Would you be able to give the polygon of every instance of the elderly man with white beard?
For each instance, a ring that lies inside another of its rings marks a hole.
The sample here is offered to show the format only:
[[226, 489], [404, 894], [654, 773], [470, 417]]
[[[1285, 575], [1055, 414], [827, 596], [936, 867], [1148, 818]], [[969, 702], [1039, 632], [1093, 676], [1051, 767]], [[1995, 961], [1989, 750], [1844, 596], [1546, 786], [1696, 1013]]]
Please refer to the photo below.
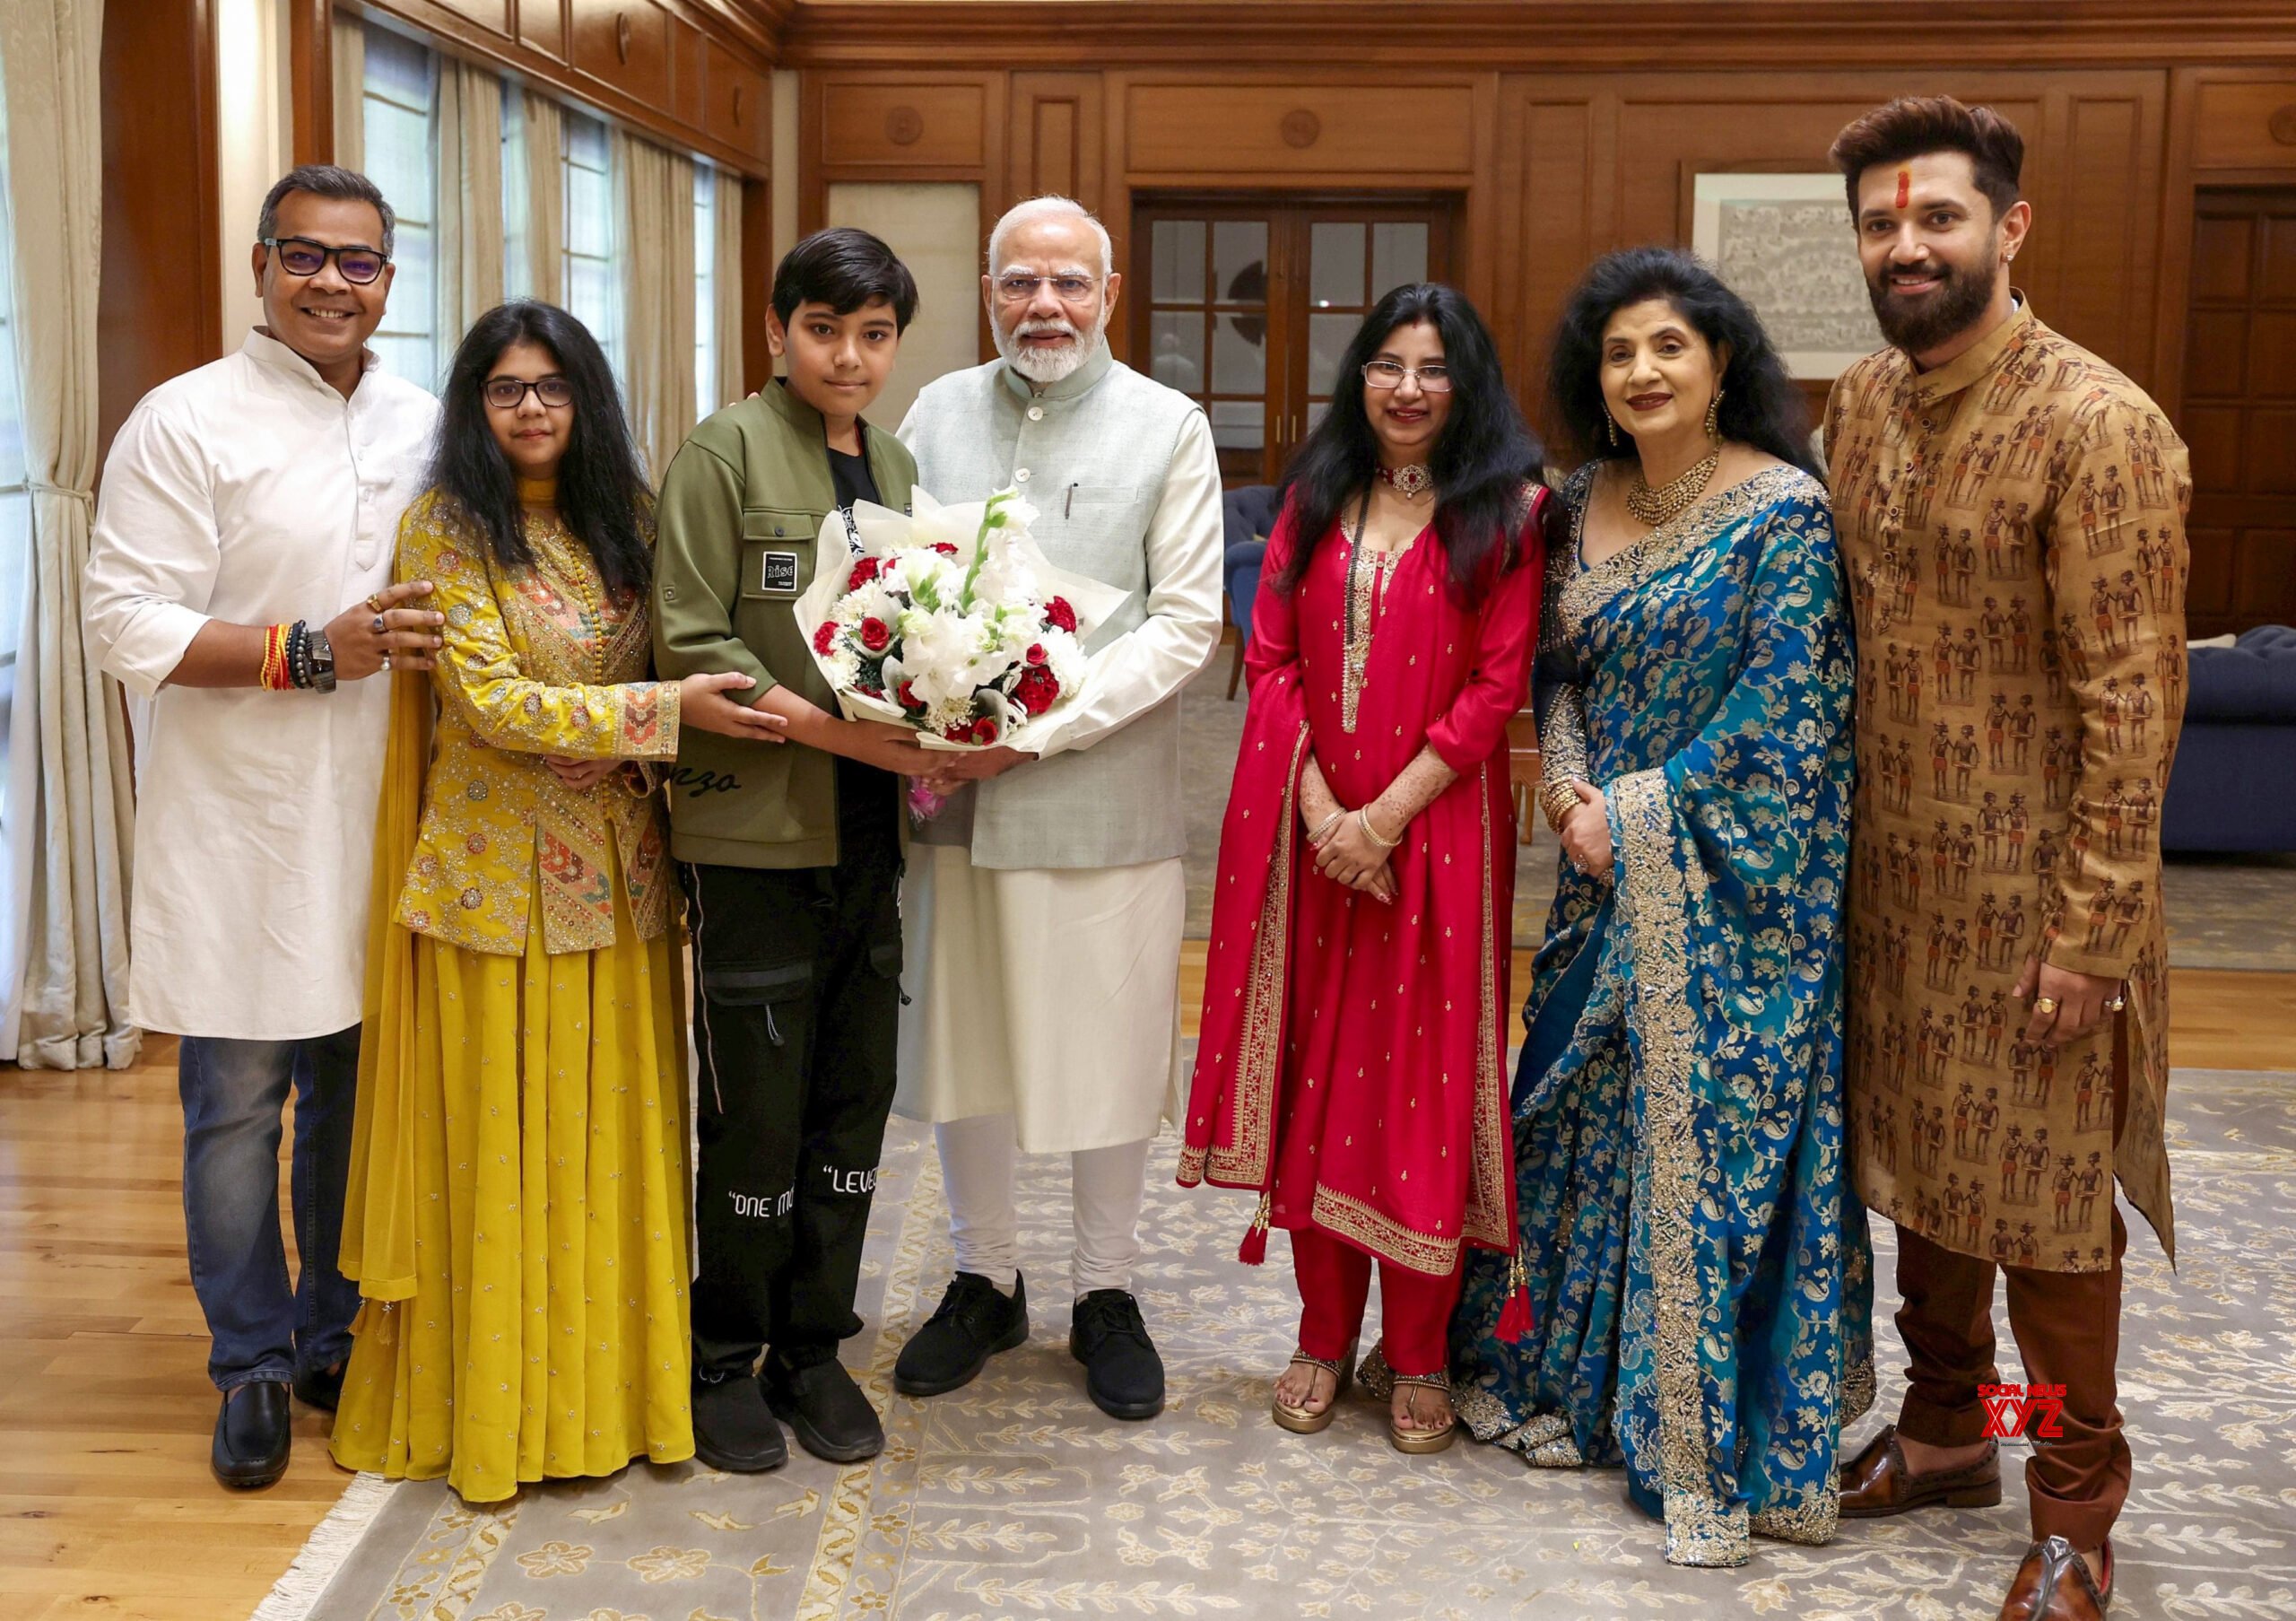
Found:
[[1065, 1152], [1071, 1156], [1074, 1227], [1072, 1347], [1092, 1401], [1115, 1418], [1148, 1419], [1163, 1407], [1164, 1372], [1131, 1288], [1148, 1150], [1161, 1117], [1178, 1113], [1178, 952], [1186, 907], [1178, 691], [1209, 658], [1220, 628], [1221, 475], [1206, 415], [1194, 401], [1115, 361], [1104, 336], [1121, 287], [1105, 228], [1076, 202], [1048, 196], [1017, 205], [991, 231], [983, 290], [1001, 358], [929, 384], [899, 432], [918, 461], [919, 485], [945, 502], [972, 501], [1012, 486], [1038, 510], [1032, 533], [1050, 562], [1131, 593], [1086, 645], [1098, 657], [1070, 714], [1028, 754], [1000, 747], [956, 756], [928, 785], [949, 801], [915, 838], [903, 898], [909, 1005], [900, 1028], [901, 1112], [934, 1121], [951, 1212], [956, 1273], [937, 1311], [901, 1351], [895, 1387], [918, 1397], [954, 1390], [1029, 1334], [1026, 1293], [1016, 1262], [1015, 1153]]

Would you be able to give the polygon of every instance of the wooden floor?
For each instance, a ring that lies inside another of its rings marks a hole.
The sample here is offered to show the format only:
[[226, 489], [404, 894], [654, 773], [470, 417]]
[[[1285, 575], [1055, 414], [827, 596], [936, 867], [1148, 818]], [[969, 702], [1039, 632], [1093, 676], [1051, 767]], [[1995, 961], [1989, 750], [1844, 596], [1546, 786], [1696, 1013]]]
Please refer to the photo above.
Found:
[[[170, 1041], [154, 1041], [136, 1069], [71, 1075], [0, 1068], [0, 1618], [134, 1617], [150, 1621], [241, 1621], [261, 1599], [348, 1481], [325, 1456], [323, 1418], [298, 1407], [295, 1460], [285, 1480], [265, 1494], [228, 1494], [213, 1481], [205, 1463], [216, 1399], [203, 1373], [207, 1338], [186, 1275], [179, 1183], [180, 1128]], [[2296, 976], [2181, 970], [2172, 976], [2172, 1060], [2182, 1067], [2296, 1069]], [[1202, 995], [1203, 946], [1192, 943], [1183, 953], [1183, 989], [1191, 1011]], [[1517, 994], [1527, 980], [1526, 953], [1517, 955]]]

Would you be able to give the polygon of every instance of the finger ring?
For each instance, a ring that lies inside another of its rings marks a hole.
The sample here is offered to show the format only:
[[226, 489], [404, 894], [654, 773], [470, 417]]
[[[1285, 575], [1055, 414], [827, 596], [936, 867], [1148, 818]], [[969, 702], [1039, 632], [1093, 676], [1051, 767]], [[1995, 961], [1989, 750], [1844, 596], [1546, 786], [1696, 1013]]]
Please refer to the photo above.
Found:
[[387, 674], [392, 670], [392, 663], [390, 656], [387, 653], [382, 656], [380, 669]]
[[2118, 1013], [2123, 1011], [2126, 1006], [2126, 997], [2121, 995], [2117, 995], [2106, 1004], [2108, 1011]]
[[380, 613], [378, 613], [372, 623], [371, 629], [377, 633], [382, 633], [386, 628], [385, 621]]
[[371, 611], [378, 614], [382, 612], [384, 606], [381, 601], [378, 593], [370, 593], [365, 599], [367, 605]]
[[2058, 1011], [2060, 1002], [2055, 998], [2044, 996], [2036, 998], [2033, 1007], [2035, 1012], [2047, 1015], [2053, 1015]]

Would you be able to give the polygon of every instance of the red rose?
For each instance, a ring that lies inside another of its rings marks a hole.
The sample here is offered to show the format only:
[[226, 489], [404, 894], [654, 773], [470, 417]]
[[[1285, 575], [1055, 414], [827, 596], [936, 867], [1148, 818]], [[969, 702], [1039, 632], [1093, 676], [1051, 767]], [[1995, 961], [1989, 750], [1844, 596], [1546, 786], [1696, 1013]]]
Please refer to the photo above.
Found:
[[1025, 663], [1032, 667], [1046, 665], [1048, 659], [1048, 653], [1041, 644], [1031, 644], [1026, 650], [1024, 657]]
[[945, 739], [954, 742], [968, 742], [971, 740], [972, 722], [959, 721], [944, 728], [943, 735]]
[[987, 745], [995, 743], [997, 734], [995, 721], [987, 718], [981, 718], [972, 722], [970, 740], [976, 744]]
[[1073, 633], [1076, 631], [1078, 622], [1074, 608], [1065, 598], [1056, 596], [1048, 603], [1043, 620], [1048, 626]]
[[881, 686], [870, 684], [866, 679], [857, 680], [854, 689], [858, 693], [874, 698], [882, 698], [883, 694]]
[[813, 646], [815, 652], [823, 655], [831, 653], [834, 646], [838, 633], [838, 627], [834, 622], [825, 622], [816, 628], [813, 640]]
[[880, 619], [869, 617], [861, 621], [858, 629], [859, 638], [865, 649], [871, 653], [881, 653], [890, 645], [891, 635], [890, 628]]
[[1038, 666], [1023, 672], [1013, 693], [1013, 701], [1031, 716], [1041, 714], [1057, 700], [1061, 691], [1059, 684], [1048, 668]]
[[944, 542], [935, 543], [932, 549], [943, 555], [954, 556], [959, 554], [960, 549], [954, 543]]
[[905, 709], [922, 710], [925, 706], [914, 697], [911, 684], [904, 680], [898, 687], [896, 694], [898, 701]]
[[878, 578], [880, 568], [879, 559], [874, 556], [865, 556], [855, 562], [848, 579], [848, 591], [857, 589], [863, 585]]

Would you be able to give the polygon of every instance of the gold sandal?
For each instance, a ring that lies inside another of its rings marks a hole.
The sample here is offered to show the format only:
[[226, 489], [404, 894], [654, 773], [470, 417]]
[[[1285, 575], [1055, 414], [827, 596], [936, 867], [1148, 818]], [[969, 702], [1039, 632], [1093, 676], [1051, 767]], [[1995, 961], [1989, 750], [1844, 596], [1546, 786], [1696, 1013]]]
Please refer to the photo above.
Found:
[[1354, 1356], [1352, 1344], [1340, 1360], [1315, 1358], [1297, 1347], [1286, 1366], [1305, 1364], [1332, 1374], [1336, 1383], [1329, 1401], [1318, 1410], [1288, 1405], [1279, 1397], [1272, 1396], [1271, 1411], [1275, 1425], [1290, 1432], [1301, 1434], [1319, 1434], [1333, 1423], [1340, 1399], [1352, 1381]]
[[[1456, 1416], [1443, 1428], [1433, 1430], [1405, 1430], [1396, 1425], [1391, 1413], [1388, 1432], [1391, 1446], [1407, 1454], [1430, 1454], [1448, 1449], [1455, 1441], [1458, 1425]], [[1452, 1389], [1447, 1373], [1439, 1373], [1427, 1375], [1395, 1374], [1392, 1381], [1395, 1387], [1418, 1387], [1439, 1390], [1448, 1399]], [[1416, 1419], [1415, 1406], [1406, 1398], [1406, 1413]]]

